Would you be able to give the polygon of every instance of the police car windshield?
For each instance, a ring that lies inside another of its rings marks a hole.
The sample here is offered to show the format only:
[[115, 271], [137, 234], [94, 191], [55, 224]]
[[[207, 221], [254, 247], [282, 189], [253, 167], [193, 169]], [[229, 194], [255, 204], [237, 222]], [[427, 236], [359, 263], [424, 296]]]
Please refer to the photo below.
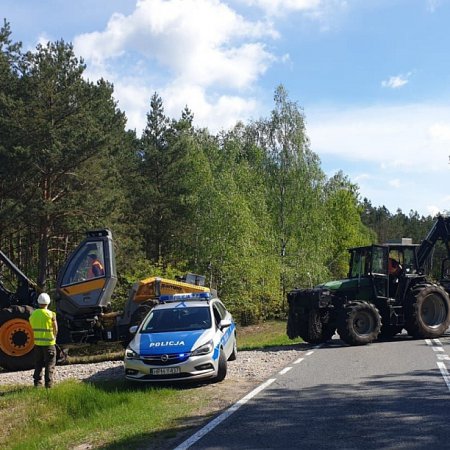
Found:
[[153, 309], [145, 321], [141, 330], [142, 333], [168, 332], [207, 329], [211, 327], [211, 317], [209, 307], [173, 307], [175, 308], [163, 309]]

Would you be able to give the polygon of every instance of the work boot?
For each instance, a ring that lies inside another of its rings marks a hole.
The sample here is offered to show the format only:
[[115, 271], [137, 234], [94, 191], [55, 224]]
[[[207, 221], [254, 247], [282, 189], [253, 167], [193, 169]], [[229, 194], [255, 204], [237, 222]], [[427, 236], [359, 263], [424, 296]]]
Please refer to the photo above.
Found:
[[34, 387], [36, 388], [41, 387], [43, 386], [42, 382], [34, 382]]

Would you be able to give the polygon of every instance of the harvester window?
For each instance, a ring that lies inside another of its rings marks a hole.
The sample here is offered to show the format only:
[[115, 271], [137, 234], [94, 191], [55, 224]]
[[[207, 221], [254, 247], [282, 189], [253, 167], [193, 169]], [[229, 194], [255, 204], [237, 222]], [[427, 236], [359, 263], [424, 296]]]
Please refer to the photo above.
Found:
[[95, 242], [90, 242], [86, 242], [73, 256], [67, 267], [62, 280], [62, 285], [69, 285], [85, 281], [86, 280], [96, 278], [101, 278], [105, 276], [104, 255], [103, 244], [101, 241]]

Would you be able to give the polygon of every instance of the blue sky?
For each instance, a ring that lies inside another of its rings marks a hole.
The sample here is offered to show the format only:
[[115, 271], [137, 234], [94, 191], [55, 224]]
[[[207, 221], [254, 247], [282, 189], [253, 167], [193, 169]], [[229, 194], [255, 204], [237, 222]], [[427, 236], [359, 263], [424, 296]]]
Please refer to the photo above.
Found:
[[323, 170], [330, 176], [340, 169], [358, 184], [361, 198], [366, 197], [376, 206], [385, 206], [394, 214], [399, 207], [406, 214], [413, 210], [424, 216], [450, 210], [450, 29], [450, 0], [91, 0], [69, 1], [65, 0], [0, 0], [0, 14], [10, 22], [14, 41], [22, 41], [25, 49], [34, 49], [37, 43], [62, 39], [74, 44], [76, 54], [83, 57], [87, 65], [86, 77], [94, 81], [102, 76], [113, 83], [119, 107], [127, 114], [128, 127], [140, 133], [145, 125], [151, 95], [156, 91], [162, 97], [167, 115], [177, 118], [186, 104], [194, 112], [195, 125], [207, 127], [213, 132], [230, 127], [240, 120], [245, 122], [268, 116], [273, 106], [273, 93], [279, 83], [284, 85], [291, 99], [303, 108], [312, 150], [320, 156]]

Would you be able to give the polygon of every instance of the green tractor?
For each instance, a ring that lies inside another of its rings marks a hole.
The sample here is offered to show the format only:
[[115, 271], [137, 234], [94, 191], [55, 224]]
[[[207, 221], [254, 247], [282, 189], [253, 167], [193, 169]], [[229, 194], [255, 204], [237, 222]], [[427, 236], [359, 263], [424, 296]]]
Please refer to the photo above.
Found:
[[[450, 219], [440, 216], [421, 245], [413, 245], [409, 239], [403, 239], [401, 243], [365, 246], [350, 249], [350, 266], [348, 279], [327, 282], [310, 289], [295, 289], [288, 293], [289, 313], [287, 327], [287, 335], [292, 339], [300, 337], [306, 342], [318, 344], [329, 340], [336, 331], [344, 342], [350, 345], [361, 345], [368, 344], [378, 339], [388, 339], [405, 330], [414, 338], [437, 338], [443, 335], [450, 324], [450, 245]], [[424, 268], [432, 253], [433, 248], [438, 241], [443, 241], [447, 251], [447, 257], [442, 261], [440, 281], [436, 283], [431, 282], [424, 272]]]

